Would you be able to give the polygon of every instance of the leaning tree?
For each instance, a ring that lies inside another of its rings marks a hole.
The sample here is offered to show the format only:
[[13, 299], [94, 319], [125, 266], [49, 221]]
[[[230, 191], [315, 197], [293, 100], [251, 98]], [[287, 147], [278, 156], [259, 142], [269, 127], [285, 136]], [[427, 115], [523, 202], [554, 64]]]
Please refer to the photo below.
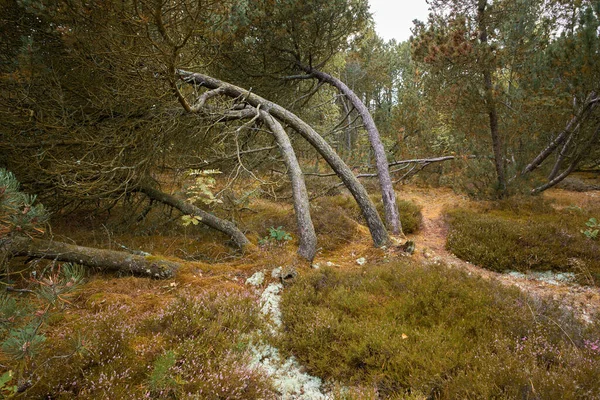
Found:
[[[47, 2], [43, 17], [39, 10], [14, 6], [35, 16], [32, 20], [43, 23], [43, 27], [30, 27], [33, 42], [28, 49], [22, 49], [9, 79], [3, 79], [2, 104], [10, 115], [9, 127], [0, 142], [4, 150], [2, 163], [15, 171], [28, 187], [45, 194], [47, 199], [60, 199], [59, 207], [79, 205], [89, 201], [115, 202], [138, 192], [195, 217], [204, 224], [228, 234], [239, 247], [248, 247], [249, 242], [236, 226], [181, 199], [160, 191], [152, 175], [161, 168], [186, 169], [203, 159], [212, 148], [209, 132], [215, 126], [227, 125], [233, 130], [236, 139], [247, 131], [254, 133], [261, 127], [268, 130], [287, 167], [293, 190], [294, 204], [300, 235], [300, 255], [311, 260], [316, 253], [316, 238], [310, 217], [307, 193], [299, 164], [289, 138], [289, 132], [296, 132], [315, 148], [340, 176], [361, 207], [377, 247], [388, 243], [387, 232], [364, 188], [332, 148], [312, 127], [290, 111], [252, 92], [202, 74], [184, 72], [180, 67], [199, 66], [194, 69], [206, 69], [231, 32], [231, 4], [222, 2], [172, 1], [90, 2]], [[239, 161], [244, 152], [257, 150], [236, 148], [235, 156]], [[48, 52], [48, 43], [53, 43], [53, 50]]]

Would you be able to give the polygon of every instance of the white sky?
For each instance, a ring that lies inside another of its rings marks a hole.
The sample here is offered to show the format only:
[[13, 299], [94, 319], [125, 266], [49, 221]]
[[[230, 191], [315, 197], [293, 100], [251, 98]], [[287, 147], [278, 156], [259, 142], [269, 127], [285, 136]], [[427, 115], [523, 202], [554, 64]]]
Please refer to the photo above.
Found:
[[410, 29], [413, 25], [412, 20], [417, 19], [423, 21], [427, 21], [428, 11], [428, 6], [425, 0], [369, 0], [371, 12], [375, 21], [377, 34], [386, 40], [395, 39], [399, 42], [408, 40], [411, 34]]

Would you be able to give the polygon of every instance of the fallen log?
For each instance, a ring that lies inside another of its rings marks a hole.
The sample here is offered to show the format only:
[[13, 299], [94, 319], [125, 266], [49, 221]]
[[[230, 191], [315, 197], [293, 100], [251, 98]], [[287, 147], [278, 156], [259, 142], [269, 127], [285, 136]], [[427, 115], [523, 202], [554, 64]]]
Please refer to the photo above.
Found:
[[188, 202], [166, 193], [158, 190], [148, 185], [141, 185], [137, 190], [148, 196], [149, 198], [175, 208], [187, 215], [192, 215], [198, 217], [200, 222], [214, 229], [224, 233], [230, 237], [235, 245], [240, 249], [253, 248], [252, 244], [240, 230], [231, 222], [220, 218], [203, 210]]
[[160, 279], [172, 278], [180, 265], [178, 263], [166, 260], [153, 256], [143, 256], [117, 251], [80, 246], [54, 241], [24, 237], [14, 237], [6, 239], [0, 243], [0, 250], [12, 256], [26, 256], [34, 258], [76, 263], [83, 266], [105, 270], [123, 272]]

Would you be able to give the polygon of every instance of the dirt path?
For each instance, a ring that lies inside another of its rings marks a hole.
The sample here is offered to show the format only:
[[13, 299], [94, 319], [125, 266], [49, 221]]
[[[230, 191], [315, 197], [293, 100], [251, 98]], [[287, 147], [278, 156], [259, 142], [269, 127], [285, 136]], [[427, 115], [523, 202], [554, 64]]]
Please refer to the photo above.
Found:
[[414, 240], [417, 246], [417, 258], [425, 262], [442, 262], [453, 268], [460, 268], [471, 274], [476, 274], [487, 279], [495, 279], [503, 284], [515, 286], [535, 297], [554, 300], [560, 302], [565, 308], [574, 310], [581, 319], [590, 322], [596, 317], [600, 316], [600, 288], [594, 287], [588, 287], [572, 284], [556, 284], [550, 283], [530, 277], [520, 277], [491, 271], [461, 260], [445, 249], [445, 245], [448, 228], [443, 216], [444, 209], [460, 206], [468, 206], [470, 202], [467, 198], [458, 195], [448, 189], [437, 189], [403, 188], [400, 198], [413, 201], [422, 207], [423, 221], [421, 230], [415, 235], [411, 235], [409, 239]]

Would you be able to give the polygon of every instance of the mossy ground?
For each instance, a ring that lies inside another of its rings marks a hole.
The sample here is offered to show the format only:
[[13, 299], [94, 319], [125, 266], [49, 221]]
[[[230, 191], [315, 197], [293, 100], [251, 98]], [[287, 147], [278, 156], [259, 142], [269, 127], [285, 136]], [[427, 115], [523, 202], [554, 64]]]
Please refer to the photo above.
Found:
[[[239, 254], [226, 243], [227, 238], [200, 226], [182, 226], [177, 214], [155, 206], [142, 221], [130, 206], [115, 207], [110, 215], [85, 213], [52, 221], [55, 237], [71, 237], [79, 244], [118, 249], [122, 246], [184, 261], [175, 278], [162, 281], [91, 272], [84, 286], [53, 312], [39, 332], [47, 337], [43, 352], [33, 359], [18, 362], [7, 358], [0, 352], [0, 364], [34, 384], [20, 398], [140, 398], [267, 399], [276, 397], [271, 381], [259, 371], [248, 369], [247, 345], [263, 324], [258, 312], [257, 295], [243, 284], [255, 271], [296, 264], [301, 277], [284, 291], [284, 334], [274, 341], [298, 357], [312, 373], [332, 380], [334, 399], [419, 398], [487, 398], [496, 393], [498, 398], [590, 398], [599, 393], [593, 376], [598, 373], [598, 327], [583, 327], [553, 306], [536, 302], [514, 291], [444, 268], [399, 261], [398, 252], [374, 248], [355, 204], [349, 195], [341, 194], [313, 200], [311, 210], [321, 245], [315, 263], [335, 267], [314, 272], [297, 258], [292, 205], [257, 198], [235, 213], [235, 221], [254, 242], [267, 234], [267, 228], [281, 226], [295, 237], [291, 243], [263, 247], [250, 254]], [[421, 210], [411, 202], [399, 202], [405, 233], [420, 227]], [[12, 278], [26, 289], [28, 267]], [[362, 269], [355, 261], [364, 256], [368, 264]], [[42, 271], [44, 262], [32, 267]], [[80, 351], [73, 353], [73, 344], [78, 344]]]
[[328, 268], [305, 275], [289, 290], [284, 293], [283, 310], [285, 333], [279, 340], [279, 345], [298, 358], [310, 373], [351, 385], [375, 387], [379, 398], [483, 399], [488, 398], [518, 399], [523, 398], [595, 398], [600, 396], [600, 382], [595, 378], [600, 372], [600, 352], [590, 344], [600, 336], [600, 326], [583, 328], [552, 305], [534, 301], [517, 291], [443, 267], [418, 265], [410, 262], [393, 262], [351, 271], [341, 271]]
[[561, 205], [540, 197], [514, 197], [509, 200], [467, 208], [460, 208], [448, 211], [449, 232], [446, 247], [457, 256], [485, 268], [501, 272], [508, 270], [526, 271], [543, 271], [572, 272], [577, 274], [581, 283], [587, 284], [600, 285], [600, 242], [587, 238], [581, 231], [586, 228], [585, 223], [590, 218], [600, 215], [600, 207], [593, 205], [583, 207], [572, 205]]

